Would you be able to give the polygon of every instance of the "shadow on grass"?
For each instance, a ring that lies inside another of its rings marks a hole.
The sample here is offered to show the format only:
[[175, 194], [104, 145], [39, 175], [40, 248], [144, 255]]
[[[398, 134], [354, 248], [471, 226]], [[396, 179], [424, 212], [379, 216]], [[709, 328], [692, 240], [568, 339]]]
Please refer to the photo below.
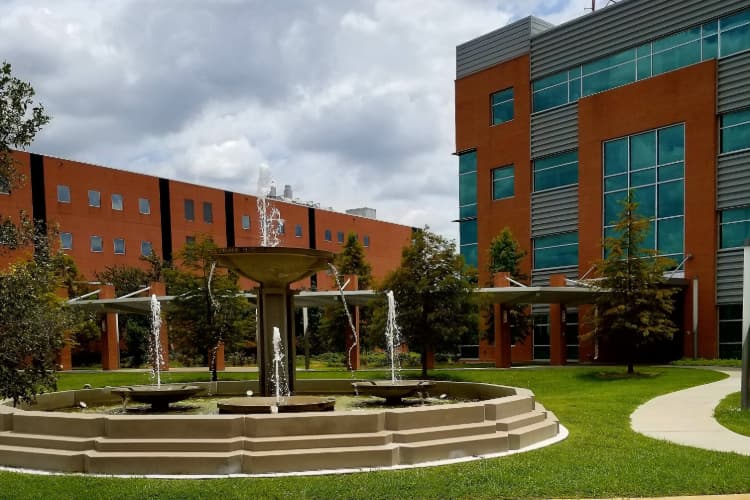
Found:
[[625, 369], [621, 371], [609, 370], [590, 371], [576, 374], [576, 378], [588, 381], [604, 382], [613, 381], [631, 380], [650, 379], [656, 378], [662, 376], [664, 372], [640, 371], [636, 371], [629, 375]]

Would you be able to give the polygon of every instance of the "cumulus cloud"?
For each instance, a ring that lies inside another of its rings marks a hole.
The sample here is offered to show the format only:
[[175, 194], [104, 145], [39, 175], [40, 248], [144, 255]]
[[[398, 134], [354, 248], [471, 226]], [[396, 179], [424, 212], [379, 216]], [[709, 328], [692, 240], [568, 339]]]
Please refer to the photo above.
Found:
[[162, 2], [123, 0], [115, 2], [6, 0], [0, 24], [0, 50], [20, 77], [32, 82], [53, 119], [34, 144], [33, 151], [254, 194], [259, 168], [268, 165], [278, 185], [293, 184], [296, 196], [341, 210], [359, 206], [376, 207], [379, 218], [419, 227], [427, 225], [449, 237], [456, 239], [457, 189], [456, 161], [453, 155], [453, 82], [455, 75], [455, 46], [533, 12], [555, 24], [584, 13], [582, 0], [440, 0], [328, 0], [324, 2], [240, 0]]

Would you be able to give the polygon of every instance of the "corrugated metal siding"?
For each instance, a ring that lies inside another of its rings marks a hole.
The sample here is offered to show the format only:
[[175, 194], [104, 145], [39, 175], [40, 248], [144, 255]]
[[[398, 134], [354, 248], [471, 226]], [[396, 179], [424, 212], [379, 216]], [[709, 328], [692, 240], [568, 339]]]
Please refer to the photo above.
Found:
[[718, 67], [718, 109], [720, 113], [741, 107], [750, 106], [750, 90], [748, 90], [748, 83], [750, 80], [750, 52], [745, 52], [730, 57], [719, 60]]
[[576, 65], [638, 45], [645, 42], [730, 13], [750, 7], [750, 0], [624, 0], [615, 4], [543, 32], [533, 37], [531, 41], [531, 78], [534, 79], [566, 69]]
[[742, 303], [743, 259], [743, 249], [732, 249], [730, 250], [719, 250], [717, 257], [717, 304]]
[[717, 185], [717, 208], [722, 209], [742, 205], [746, 205], [750, 204], [750, 152], [746, 151], [741, 153], [723, 156], [719, 157], [718, 162]]
[[531, 199], [531, 214], [532, 220], [531, 225], [532, 237], [578, 230], [578, 186], [574, 185], [565, 188], [533, 193]]
[[578, 266], [563, 266], [565, 267], [551, 268], [532, 271], [532, 277], [531, 282], [532, 286], [549, 286], [549, 281], [551, 275], [558, 274], [565, 274], [568, 279], [578, 279]]
[[578, 102], [542, 113], [531, 114], [531, 150], [532, 158], [543, 156], [577, 148], [578, 144]]
[[530, 52], [530, 37], [535, 34], [547, 29], [553, 25], [537, 18], [527, 17], [502, 28], [460, 45], [456, 49], [456, 78], [460, 78]]

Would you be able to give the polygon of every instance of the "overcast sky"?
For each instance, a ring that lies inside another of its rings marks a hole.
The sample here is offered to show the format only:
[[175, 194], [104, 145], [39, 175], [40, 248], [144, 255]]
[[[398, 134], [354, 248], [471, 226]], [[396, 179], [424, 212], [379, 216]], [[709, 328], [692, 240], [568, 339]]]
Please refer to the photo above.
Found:
[[32, 83], [52, 119], [30, 149], [34, 152], [256, 195], [259, 166], [268, 166], [279, 188], [291, 183], [295, 196], [339, 211], [364, 206], [375, 208], [379, 219], [420, 227], [427, 225], [444, 235], [457, 240], [457, 177], [457, 160], [454, 156], [454, 112], [455, 46], [532, 13], [556, 24], [585, 14], [586, 0], [109, 0], [0, 0], [0, 60], [11, 62], [15, 75]]

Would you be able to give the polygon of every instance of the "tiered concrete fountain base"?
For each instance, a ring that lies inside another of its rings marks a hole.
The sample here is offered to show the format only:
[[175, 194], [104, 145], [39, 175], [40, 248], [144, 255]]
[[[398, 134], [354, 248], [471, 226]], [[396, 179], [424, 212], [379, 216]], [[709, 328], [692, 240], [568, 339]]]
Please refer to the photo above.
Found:
[[[559, 435], [560, 427], [555, 416], [540, 406], [528, 390], [487, 384], [436, 382], [432, 392], [479, 400], [474, 402], [382, 410], [258, 415], [162, 415], [148, 416], [81, 414], [23, 410], [0, 404], [0, 465], [41, 470], [109, 474], [157, 475], [190, 474], [210, 475], [283, 473], [365, 468], [384, 468], [499, 453], [509, 450], [520, 450]], [[107, 389], [60, 392], [40, 397], [38, 409], [52, 409], [75, 405], [82, 401], [90, 405], [110, 401], [114, 398]], [[351, 392], [350, 380], [299, 380], [298, 393], [327, 394]], [[257, 390], [257, 382], [195, 383], [216, 395], [242, 395], [248, 390]]]

